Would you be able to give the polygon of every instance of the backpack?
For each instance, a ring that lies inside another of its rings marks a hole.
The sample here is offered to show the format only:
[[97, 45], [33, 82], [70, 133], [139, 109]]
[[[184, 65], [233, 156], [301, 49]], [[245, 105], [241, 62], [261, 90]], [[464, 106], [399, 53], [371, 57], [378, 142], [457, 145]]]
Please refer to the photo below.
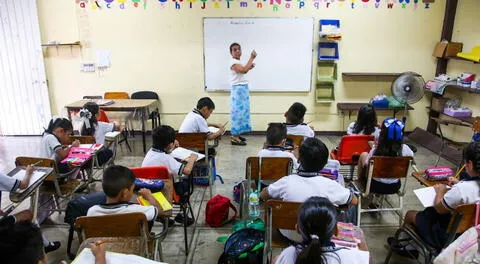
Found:
[[[236, 218], [237, 214], [237, 210], [233, 204], [231, 203], [230, 199], [224, 196], [220, 195], [216, 195], [211, 199], [207, 202], [206, 209], [206, 223], [212, 227], [220, 227]], [[228, 216], [230, 207], [234, 210], [234, 215], [230, 220]]]
[[264, 239], [265, 232], [263, 231], [251, 228], [246, 228], [235, 232], [228, 238], [226, 242], [224, 247], [224, 251], [218, 260], [218, 264], [261, 264], [263, 259]]

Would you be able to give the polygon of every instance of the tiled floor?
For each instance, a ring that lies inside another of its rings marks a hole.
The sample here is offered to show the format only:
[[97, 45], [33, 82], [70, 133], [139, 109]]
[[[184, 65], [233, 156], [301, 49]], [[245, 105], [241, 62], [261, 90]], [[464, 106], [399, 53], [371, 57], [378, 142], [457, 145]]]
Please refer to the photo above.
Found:
[[[222, 228], [211, 228], [205, 225], [205, 205], [210, 197], [207, 188], [197, 187], [191, 201], [195, 212], [198, 215], [196, 225], [189, 227], [188, 234], [191, 250], [189, 255], [185, 257], [183, 228], [178, 225], [170, 229], [168, 236], [162, 244], [165, 262], [178, 264], [183, 263], [197, 263], [201, 264], [216, 263], [223, 249], [223, 244], [215, 241], [218, 237], [230, 234], [231, 226], [226, 226]], [[234, 183], [240, 181], [244, 176], [246, 157], [255, 156], [262, 146], [264, 141], [264, 136], [247, 136], [248, 142], [247, 147], [232, 146], [226, 138], [219, 144], [217, 159], [217, 173], [223, 177], [225, 183], [221, 184], [217, 181], [214, 187], [214, 194], [220, 194], [231, 197]], [[393, 227], [362, 227], [365, 233], [373, 263], [383, 263], [387, 252], [385, 246], [387, 237], [394, 235], [399, 219], [392, 214], [383, 214], [377, 218], [365, 214], [362, 218], [362, 224], [389, 224]], [[38, 151], [40, 137], [0, 137], [0, 171], [7, 172], [14, 167], [14, 160], [16, 156], [34, 156]], [[49, 240], [58, 240], [62, 241], [62, 247], [58, 250], [49, 254], [49, 263], [57, 263], [61, 260], [68, 260], [66, 253], [66, 243], [68, 232], [68, 227], [63, 221], [64, 215], [55, 214], [42, 224], [42, 230]], [[125, 147], [120, 148], [120, 152], [115, 163], [130, 167], [139, 166], [143, 158], [140, 136], [136, 136], [132, 141], [133, 152], [129, 152]], [[413, 179], [408, 177], [407, 186], [407, 193], [405, 199], [405, 209], [421, 209], [421, 206], [411, 189], [422, 187]], [[419, 168], [433, 165], [436, 159], [436, 155], [420, 146], [415, 158]], [[334, 136], [321, 136], [320, 139], [331, 149], [338, 144], [340, 137]], [[390, 263], [414, 263], [414, 261], [394, 256]], [[2, 194], [2, 209], [10, 203], [7, 194]], [[102, 188], [99, 183], [95, 183], [90, 189], [98, 190]], [[21, 207], [28, 208], [28, 202]], [[445, 160], [441, 160], [443, 164], [448, 164]], [[76, 248], [76, 240], [73, 247]], [[154, 231], [159, 227], [155, 226]]]

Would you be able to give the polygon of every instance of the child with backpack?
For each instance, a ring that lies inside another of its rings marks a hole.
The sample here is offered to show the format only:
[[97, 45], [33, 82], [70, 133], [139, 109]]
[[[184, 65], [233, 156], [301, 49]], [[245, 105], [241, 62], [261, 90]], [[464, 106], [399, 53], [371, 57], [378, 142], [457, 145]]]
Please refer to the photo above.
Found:
[[272, 261], [273, 264], [313, 264], [354, 263], [368, 263], [369, 258], [366, 252], [356, 249], [336, 246], [333, 242], [330, 241], [335, 232], [337, 224], [337, 212], [336, 208], [328, 199], [314, 196], [306, 200], [301, 206], [298, 213], [298, 218], [296, 227], [297, 231], [302, 237], [302, 241], [283, 250], [279, 256], [275, 257]]

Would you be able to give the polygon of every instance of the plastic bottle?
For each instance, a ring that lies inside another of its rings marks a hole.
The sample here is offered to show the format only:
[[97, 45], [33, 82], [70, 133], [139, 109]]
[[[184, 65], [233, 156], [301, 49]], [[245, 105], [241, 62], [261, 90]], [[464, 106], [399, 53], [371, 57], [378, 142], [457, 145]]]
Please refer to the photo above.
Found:
[[260, 215], [259, 206], [259, 198], [257, 192], [253, 191], [252, 190], [249, 196], [249, 213], [250, 217], [257, 217]]

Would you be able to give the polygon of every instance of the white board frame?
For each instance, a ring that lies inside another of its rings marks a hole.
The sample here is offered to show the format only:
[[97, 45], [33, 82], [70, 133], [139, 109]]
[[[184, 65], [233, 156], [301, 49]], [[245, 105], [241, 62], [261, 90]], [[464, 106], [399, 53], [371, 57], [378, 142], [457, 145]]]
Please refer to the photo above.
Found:
[[[309, 93], [312, 89], [312, 78], [314, 63], [313, 64], [314, 56], [314, 49], [315, 45], [314, 41], [315, 19], [312, 17], [292, 17], [288, 18], [284, 17], [203, 17], [203, 49], [204, 83], [204, 90], [207, 92], [213, 92], [211, 93], [220, 92], [230, 92], [230, 88], [226, 89], [208, 89], [207, 84], [207, 80], [206, 49], [205, 26], [205, 20], [225, 20], [229, 19], [236, 20], [259, 20], [268, 19], [297, 20], [295, 19], [311, 20], [311, 45], [309, 55], [310, 61], [310, 65], [308, 75], [308, 89], [296, 90], [264, 90], [250, 89], [250, 92], [256, 92], [263, 93], [267, 92], [280, 93]], [[243, 63], [245, 59], [249, 54], [250, 50], [245, 50], [245, 48], [242, 52]], [[226, 79], [229, 76], [225, 76]], [[228, 46], [227, 51], [228, 53]], [[261, 54], [258, 55], [261, 56]]]

